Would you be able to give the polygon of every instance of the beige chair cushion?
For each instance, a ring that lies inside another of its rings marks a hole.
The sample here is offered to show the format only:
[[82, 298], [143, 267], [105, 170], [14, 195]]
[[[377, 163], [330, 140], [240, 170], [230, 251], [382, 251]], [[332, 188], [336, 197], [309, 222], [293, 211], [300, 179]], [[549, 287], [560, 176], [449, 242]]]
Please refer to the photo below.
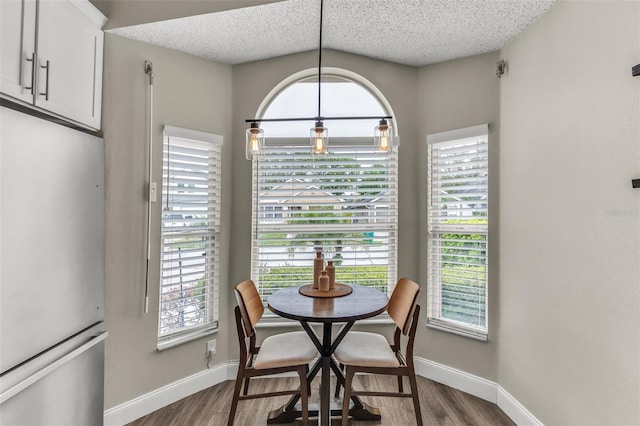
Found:
[[316, 357], [317, 351], [315, 347], [306, 333], [302, 331], [296, 332], [284, 333], [268, 337], [263, 341], [254, 362], [254, 369], [263, 369], [289, 366], [302, 365], [308, 363]]
[[398, 367], [400, 364], [385, 337], [376, 333], [360, 332], [349, 332], [336, 349], [334, 353], [335, 358], [341, 363], [345, 365], [354, 365], [370, 367]]

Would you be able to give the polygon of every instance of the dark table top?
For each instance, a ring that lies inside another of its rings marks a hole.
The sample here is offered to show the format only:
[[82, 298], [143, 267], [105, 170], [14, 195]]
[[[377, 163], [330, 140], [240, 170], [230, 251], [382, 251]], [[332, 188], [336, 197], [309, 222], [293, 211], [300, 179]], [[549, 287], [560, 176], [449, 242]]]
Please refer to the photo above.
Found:
[[330, 298], [316, 298], [305, 296], [299, 293], [299, 286], [282, 289], [272, 294], [268, 300], [268, 306], [271, 311], [282, 317], [300, 321], [327, 323], [353, 321], [373, 317], [385, 311], [388, 301], [387, 295], [373, 288], [356, 285], [351, 285], [353, 292], [346, 296]]

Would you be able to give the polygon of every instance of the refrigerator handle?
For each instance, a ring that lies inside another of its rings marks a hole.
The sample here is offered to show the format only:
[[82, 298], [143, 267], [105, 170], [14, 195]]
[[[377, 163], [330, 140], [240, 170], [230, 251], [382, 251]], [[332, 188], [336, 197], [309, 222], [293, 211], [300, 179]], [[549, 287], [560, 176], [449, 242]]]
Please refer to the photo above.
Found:
[[92, 337], [89, 341], [46, 366], [38, 371], [0, 394], [0, 404], [3, 403], [18, 393], [25, 389], [71, 360], [98, 344], [104, 341], [108, 335], [108, 331], [103, 331]]

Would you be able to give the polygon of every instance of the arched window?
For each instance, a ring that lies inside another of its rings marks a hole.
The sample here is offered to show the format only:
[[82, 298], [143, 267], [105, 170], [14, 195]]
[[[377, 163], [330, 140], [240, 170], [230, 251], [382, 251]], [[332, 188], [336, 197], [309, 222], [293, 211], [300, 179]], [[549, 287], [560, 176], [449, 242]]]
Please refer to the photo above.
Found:
[[[333, 261], [336, 267], [336, 282], [373, 286], [385, 292], [391, 291], [397, 279], [397, 152], [382, 154], [375, 152], [373, 141], [373, 128], [378, 124], [376, 120], [326, 120], [325, 125], [329, 130], [329, 152], [325, 155], [311, 155], [308, 134], [313, 122], [265, 122], [261, 123], [266, 139], [264, 155], [253, 157], [253, 225], [252, 278], [257, 285], [265, 303], [271, 293], [287, 286], [310, 284], [313, 280], [313, 261], [316, 251], [322, 251], [325, 261]], [[393, 115], [387, 102], [368, 87], [354, 79], [354, 75], [323, 74], [321, 115], [325, 117]], [[317, 115], [317, 76], [297, 76], [298, 78], [286, 80], [269, 95], [259, 110], [261, 118], [313, 117]]]
[[[333, 116], [351, 117], [356, 116], [381, 116], [389, 114], [373, 94], [360, 84], [344, 77], [332, 75], [327, 76], [323, 75], [321, 91], [322, 95], [321, 115], [326, 117]], [[317, 75], [299, 80], [288, 86], [278, 93], [269, 103], [261, 118], [315, 117], [317, 113], [317, 102], [318, 92]], [[324, 124], [329, 128], [329, 137], [370, 137], [374, 127], [378, 124], [376, 120], [359, 120], [341, 121], [328, 121]], [[314, 122], [264, 122], [261, 126], [264, 130], [267, 137], [298, 137], [307, 135]]]

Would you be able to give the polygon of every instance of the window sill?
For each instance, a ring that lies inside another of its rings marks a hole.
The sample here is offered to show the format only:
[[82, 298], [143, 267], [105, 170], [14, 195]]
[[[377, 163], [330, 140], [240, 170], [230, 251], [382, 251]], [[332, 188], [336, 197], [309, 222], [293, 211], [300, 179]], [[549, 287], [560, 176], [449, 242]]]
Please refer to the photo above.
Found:
[[433, 329], [450, 333], [480, 341], [487, 342], [488, 340], [488, 331], [476, 328], [468, 327], [448, 321], [435, 318], [428, 318], [426, 326]]
[[161, 351], [172, 348], [191, 341], [199, 339], [199, 338], [217, 333], [219, 329], [218, 330], [217, 323], [213, 326], [187, 332], [173, 336], [170, 336], [159, 339], [157, 346], [157, 351]]
[[[256, 326], [256, 328], [273, 328], [296, 327], [301, 328], [300, 324], [296, 321], [290, 320], [275, 316], [265, 316]], [[388, 315], [384, 314], [374, 318], [361, 320], [356, 321], [355, 325], [359, 326], [374, 325], [389, 325], [394, 324], [393, 320]], [[310, 323], [313, 325], [318, 325], [321, 323]]]

